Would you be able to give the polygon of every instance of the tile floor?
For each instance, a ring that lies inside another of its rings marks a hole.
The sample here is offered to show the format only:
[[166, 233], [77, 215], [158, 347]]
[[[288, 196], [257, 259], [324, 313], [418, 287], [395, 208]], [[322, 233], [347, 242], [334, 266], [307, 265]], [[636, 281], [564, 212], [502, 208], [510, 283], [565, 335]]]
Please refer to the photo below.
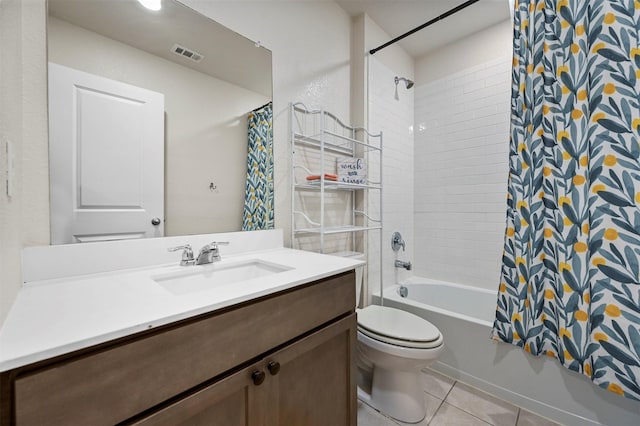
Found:
[[[422, 374], [422, 378], [425, 390], [426, 418], [417, 425], [422, 426], [485, 426], [489, 425], [498, 426], [558, 426], [557, 424], [495, 397], [447, 377], [429, 369], [425, 369]], [[358, 426], [395, 426], [406, 424], [388, 417], [358, 400]]]

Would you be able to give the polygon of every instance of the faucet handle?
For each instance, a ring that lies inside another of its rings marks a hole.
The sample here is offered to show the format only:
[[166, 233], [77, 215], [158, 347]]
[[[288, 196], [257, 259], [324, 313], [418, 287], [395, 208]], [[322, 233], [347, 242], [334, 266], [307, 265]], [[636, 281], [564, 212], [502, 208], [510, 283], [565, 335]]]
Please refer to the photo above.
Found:
[[215, 249], [220, 245], [227, 245], [231, 244], [227, 241], [223, 241], [219, 242], [214, 241], [214, 242], [209, 243], [209, 246], [214, 249]]
[[205, 245], [201, 248], [197, 258], [194, 262], [198, 265], [201, 265], [216, 262], [221, 260], [218, 245], [228, 245], [230, 242], [215, 242], [215, 241]]
[[182, 245], [168, 248], [168, 252], [174, 252], [179, 250], [183, 250], [182, 257], [180, 264], [182, 266], [192, 265], [195, 262], [191, 245], [189, 244]]
[[392, 236], [392, 238], [391, 245], [394, 252], [398, 252], [400, 248], [401, 246], [404, 252], [405, 250], [405, 243], [400, 233], [398, 232], [394, 232]]
[[230, 242], [218, 242], [214, 241], [202, 247], [195, 263], [199, 265], [220, 261], [221, 257], [219, 253], [219, 245], [228, 245]]

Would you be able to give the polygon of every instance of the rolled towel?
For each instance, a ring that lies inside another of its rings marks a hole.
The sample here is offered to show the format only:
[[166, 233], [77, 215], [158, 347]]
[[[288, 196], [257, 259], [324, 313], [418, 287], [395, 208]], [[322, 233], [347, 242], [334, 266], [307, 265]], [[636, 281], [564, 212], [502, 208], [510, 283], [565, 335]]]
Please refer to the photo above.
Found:
[[[336, 174], [332, 174], [326, 173], [324, 175], [324, 180], [335, 181], [337, 181], [338, 177]], [[319, 175], [308, 175], [305, 179], [309, 181], [316, 180], [320, 180], [321, 176]]]

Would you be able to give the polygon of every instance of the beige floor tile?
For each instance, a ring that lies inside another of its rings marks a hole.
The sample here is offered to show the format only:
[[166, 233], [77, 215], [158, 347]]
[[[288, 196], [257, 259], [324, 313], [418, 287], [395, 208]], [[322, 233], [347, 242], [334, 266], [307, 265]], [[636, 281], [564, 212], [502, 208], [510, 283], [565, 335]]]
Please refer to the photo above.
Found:
[[438, 409], [442, 403], [441, 399], [437, 398], [432, 395], [425, 393], [424, 396], [426, 410], [426, 414], [425, 418], [421, 422], [412, 424], [406, 423], [396, 420], [395, 421], [401, 425], [409, 425], [424, 426], [428, 425], [436, 413]]
[[399, 424], [386, 417], [374, 409], [360, 401], [358, 401], [358, 426], [397, 426]]
[[427, 368], [422, 370], [421, 377], [423, 388], [426, 392], [440, 399], [444, 399], [453, 386], [455, 382], [454, 380], [439, 373], [433, 370]]
[[518, 407], [485, 393], [463, 384], [457, 381], [453, 388], [444, 401], [471, 414], [476, 417], [485, 421], [495, 426], [515, 426], [518, 414]]
[[464, 411], [457, 408], [445, 402], [443, 402], [430, 424], [430, 426], [488, 426], [488, 423], [481, 420]]
[[533, 413], [527, 411], [523, 409], [520, 409], [519, 418], [518, 416], [517, 426], [559, 426], [558, 424], [552, 421], [539, 416]]

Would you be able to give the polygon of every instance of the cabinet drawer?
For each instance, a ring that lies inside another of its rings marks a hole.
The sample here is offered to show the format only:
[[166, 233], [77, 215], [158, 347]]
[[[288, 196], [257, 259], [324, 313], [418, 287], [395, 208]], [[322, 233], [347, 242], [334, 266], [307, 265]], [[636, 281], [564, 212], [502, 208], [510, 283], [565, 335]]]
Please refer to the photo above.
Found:
[[245, 305], [200, 317], [144, 335], [135, 340], [87, 353], [67, 359], [37, 371], [18, 376], [15, 382], [15, 419], [18, 425], [73, 424], [113, 424], [123, 421], [168, 399], [250, 360], [298, 336], [354, 309], [355, 303], [354, 273], [350, 272], [321, 280], [306, 286], [281, 293]]

